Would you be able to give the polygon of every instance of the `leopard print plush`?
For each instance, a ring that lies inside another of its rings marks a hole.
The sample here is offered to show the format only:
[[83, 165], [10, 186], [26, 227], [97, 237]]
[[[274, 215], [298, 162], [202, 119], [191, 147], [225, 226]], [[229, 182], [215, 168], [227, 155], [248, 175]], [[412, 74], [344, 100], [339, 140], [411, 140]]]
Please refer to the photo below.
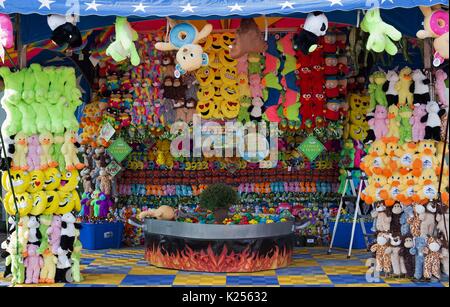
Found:
[[376, 271], [383, 271], [387, 273], [391, 271], [392, 264], [390, 255], [386, 252], [389, 246], [385, 245], [374, 244], [373, 246], [372, 244], [371, 251], [375, 253], [376, 253]]
[[433, 276], [439, 279], [440, 279], [440, 266], [441, 262], [440, 258], [440, 254], [441, 253], [437, 252], [430, 251], [428, 247], [427, 246], [424, 250], [424, 254], [426, 254], [424, 264], [424, 277], [428, 279], [429, 279]]
[[418, 214], [415, 212], [414, 211], [414, 216], [409, 218], [408, 218], [407, 222], [410, 226], [410, 230], [411, 234], [415, 237], [419, 237], [421, 234], [421, 230], [420, 232], [421, 226], [421, 221]]

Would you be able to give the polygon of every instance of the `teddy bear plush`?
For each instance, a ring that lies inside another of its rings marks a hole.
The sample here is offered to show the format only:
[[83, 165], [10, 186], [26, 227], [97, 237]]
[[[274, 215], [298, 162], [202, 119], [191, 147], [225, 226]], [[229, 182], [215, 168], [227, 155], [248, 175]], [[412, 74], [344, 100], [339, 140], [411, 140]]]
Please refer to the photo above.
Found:
[[390, 256], [391, 256], [392, 269], [394, 276], [395, 277], [399, 277], [402, 275], [407, 273], [405, 264], [404, 259], [400, 254], [402, 247], [402, 240], [400, 236], [391, 236], [390, 240], [391, 250]]
[[445, 109], [441, 109], [436, 101], [428, 101], [426, 108], [427, 114], [421, 118], [421, 122], [426, 124], [425, 133], [425, 139], [432, 139], [437, 141], [441, 141], [441, 117], [446, 113]]
[[53, 254], [57, 254], [58, 252], [58, 248], [60, 247], [61, 235], [61, 225], [62, 221], [61, 220], [61, 216], [57, 215], [53, 215], [51, 224], [47, 231], [48, 236], [49, 240], [49, 244], [51, 245], [51, 249]]
[[370, 128], [374, 131], [376, 139], [380, 139], [386, 136], [388, 132], [388, 126], [389, 122], [386, 108], [385, 107], [381, 105], [377, 105], [374, 112], [374, 118], [370, 119], [368, 122]]
[[421, 280], [423, 276], [424, 266], [425, 255], [424, 254], [424, 250], [427, 245], [427, 243], [426, 238], [418, 236], [419, 237], [414, 237], [414, 247], [410, 249], [410, 254], [414, 256], [415, 256], [415, 262], [414, 269], [415, 267], [414, 275], [414, 279], [417, 280]]
[[437, 212], [436, 203], [434, 202], [428, 202], [428, 203], [425, 207], [425, 212], [419, 216], [421, 220], [421, 225], [420, 230], [421, 236], [425, 237], [433, 234], [435, 228], [436, 220], [436, 210]]
[[397, 202], [392, 206], [391, 213], [392, 211], [391, 217], [390, 230], [393, 236], [400, 236], [401, 234], [401, 226], [402, 226], [401, 222], [401, 218], [404, 212], [403, 207], [399, 202]]
[[39, 283], [39, 277], [41, 268], [43, 268], [44, 264], [42, 257], [37, 253], [37, 250], [38, 246], [33, 244], [28, 244], [27, 251], [27, 256], [24, 261], [24, 265], [26, 269], [26, 278], [25, 283], [28, 284], [32, 283], [36, 284]]
[[433, 276], [440, 280], [441, 276], [441, 270], [440, 266], [441, 262], [441, 256], [440, 252], [441, 246], [440, 242], [434, 237], [428, 236], [427, 239], [427, 246], [423, 248], [423, 253], [425, 254], [423, 274], [424, 278], [429, 279]]
[[230, 55], [233, 59], [237, 59], [251, 52], [255, 52], [259, 53], [263, 52], [267, 49], [267, 45], [261, 36], [261, 32], [253, 18], [246, 18], [241, 20], [240, 26], [236, 33], [236, 38], [230, 47]]
[[66, 167], [67, 170], [82, 169], [84, 166], [84, 164], [80, 162], [77, 156], [78, 151], [75, 144], [78, 144], [77, 141], [76, 131], [69, 130], [64, 133], [64, 142], [61, 148], [61, 152], [64, 156]]
[[422, 120], [421, 120], [427, 113], [426, 109], [426, 105], [421, 104], [415, 106], [413, 112], [412, 116], [410, 119], [410, 123], [412, 126], [412, 140], [415, 142], [425, 139], [426, 122], [422, 122]]
[[383, 203], [383, 202], [379, 201], [381, 202], [377, 202], [375, 206], [375, 210], [376, 214], [374, 212], [374, 216], [377, 220], [376, 225], [376, 230], [380, 232], [387, 232], [390, 230], [390, 226], [392, 219], [391, 213], [391, 209], [386, 207]]
[[414, 247], [414, 238], [410, 235], [404, 235], [406, 236], [402, 236], [402, 243], [401, 248], [399, 253], [400, 257], [402, 257], [406, 272], [406, 277], [411, 279], [414, 275], [415, 265], [415, 258], [413, 254], [409, 251]]
[[379, 232], [377, 236], [376, 244], [372, 245], [370, 249], [372, 253], [375, 253], [376, 263], [375, 269], [378, 273], [384, 271], [388, 275], [391, 271], [392, 267], [392, 263], [390, 255], [392, 253], [392, 249], [389, 244], [390, 234], [385, 232]]

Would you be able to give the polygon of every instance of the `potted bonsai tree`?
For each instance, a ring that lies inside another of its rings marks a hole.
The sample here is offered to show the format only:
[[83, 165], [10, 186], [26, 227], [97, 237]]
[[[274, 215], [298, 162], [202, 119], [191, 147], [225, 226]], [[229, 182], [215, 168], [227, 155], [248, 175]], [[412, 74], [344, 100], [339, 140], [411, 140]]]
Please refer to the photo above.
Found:
[[214, 217], [217, 222], [221, 222], [228, 217], [228, 211], [230, 207], [238, 202], [238, 195], [236, 191], [231, 187], [227, 185], [219, 183], [208, 186], [200, 195], [199, 203], [201, 208], [207, 209], [213, 212]]

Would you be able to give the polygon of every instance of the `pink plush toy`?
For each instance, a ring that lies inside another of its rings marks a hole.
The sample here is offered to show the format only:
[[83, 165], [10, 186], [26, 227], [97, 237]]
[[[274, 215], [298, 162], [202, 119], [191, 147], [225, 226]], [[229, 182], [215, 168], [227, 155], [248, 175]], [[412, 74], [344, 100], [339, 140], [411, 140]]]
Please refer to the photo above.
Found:
[[237, 74], [242, 74], [240, 73], [247, 75], [248, 73], [248, 58], [247, 54], [246, 54], [241, 57], [237, 59]]
[[446, 94], [447, 89], [445, 84], [445, 80], [446, 80], [448, 76], [447, 75], [442, 69], [440, 69], [436, 71], [435, 76], [436, 77], [435, 88], [437, 94], [439, 98], [439, 102], [441, 105], [448, 106], [449, 104], [448, 100], [448, 96]]
[[262, 90], [261, 80], [260, 76], [256, 74], [251, 74], [249, 80], [251, 92], [253, 98], [258, 97], [262, 98], [263, 97]]
[[5, 49], [8, 49], [13, 47], [14, 43], [13, 30], [13, 26], [10, 18], [9, 15], [5, 14], [0, 14], [0, 57], [3, 63], [4, 61]]
[[384, 106], [378, 105], [375, 107], [374, 118], [370, 119], [368, 123], [371, 129], [374, 131], [376, 139], [380, 139], [386, 136], [388, 132], [388, 122], [389, 122], [386, 108]]
[[51, 226], [47, 229], [47, 233], [49, 238], [49, 242], [51, 246], [53, 254], [57, 254], [58, 249], [60, 245], [61, 233], [61, 216], [55, 215], [54, 215], [52, 219]]
[[412, 126], [413, 141], [416, 142], [424, 139], [425, 135], [425, 132], [426, 122], [422, 123], [421, 118], [427, 114], [426, 109], [426, 105], [416, 105], [414, 109], [412, 117], [410, 119], [410, 123]]
[[33, 135], [28, 138], [28, 155], [27, 160], [31, 171], [40, 169], [40, 158], [41, 150], [40, 145], [39, 138], [37, 135]]
[[27, 256], [24, 261], [24, 266], [27, 268], [26, 273], [26, 278], [25, 282], [26, 284], [35, 283], [35, 284], [39, 283], [39, 281], [40, 269], [43, 268], [44, 264], [42, 257], [37, 253], [37, 250], [38, 246], [33, 244], [28, 244], [27, 249]]

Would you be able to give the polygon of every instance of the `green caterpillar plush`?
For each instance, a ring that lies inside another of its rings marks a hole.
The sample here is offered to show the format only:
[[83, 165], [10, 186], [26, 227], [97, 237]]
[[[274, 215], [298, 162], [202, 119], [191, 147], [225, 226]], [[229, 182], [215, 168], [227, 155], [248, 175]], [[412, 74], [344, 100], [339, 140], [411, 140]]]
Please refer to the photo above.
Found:
[[40, 225], [39, 228], [39, 232], [40, 232], [42, 236], [40, 246], [38, 250], [39, 255], [44, 253], [44, 252], [48, 247], [49, 246], [48, 242], [48, 238], [47, 229], [50, 227], [52, 219], [52, 215], [46, 215], [42, 214], [39, 218]]
[[51, 123], [50, 116], [48, 110], [48, 93], [50, 82], [47, 74], [42, 69], [41, 65], [35, 63], [30, 65], [30, 68], [35, 77], [35, 86], [34, 90], [36, 103], [32, 105], [36, 114], [36, 121], [37, 129], [39, 133], [43, 133], [47, 131], [51, 131]]
[[76, 81], [76, 77], [74, 68], [70, 67], [65, 67], [62, 69], [63, 79], [65, 80], [64, 95], [65, 93], [66, 103], [65, 108], [63, 114], [63, 123], [64, 127], [68, 130], [78, 130], [79, 124], [75, 114], [77, 107], [82, 104], [81, 95], [82, 97], [81, 91], [77, 88]]
[[64, 97], [64, 81], [62, 70], [64, 68], [46, 67], [45, 66], [44, 71], [48, 76], [50, 83], [48, 94], [47, 106], [48, 112], [50, 116], [51, 122], [51, 133], [63, 133], [64, 131], [63, 118], [65, 98]]
[[22, 71], [24, 75], [24, 82], [23, 86], [22, 99], [23, 103], [19, 105], [19, 109], [22, 114], [22, 128], [24, 133], [28, 135], [35, 134], [37, 133], [36, 118], [36, 114], [35, 110], [40, 107], [39, 106], [35, 99], [35, 82], [36, 84], [35, 76], [31, 69], [23, 69]]
[[55, 134], [52, 146], [52, 150], [51, 157], [52, 155], [52, 160], [58, 163], [58, 167], [60, 171], [61, 172], [66, 171], [65, 166], [65, 160], [63, 155], [61, 151], [62, 146], [64, 142], [64, 135], [62, 134]]
[[1, 100], [1, 104], [6, 113], [6, 118], [2, 126], [2, 129], [8, 137], [16, 134], [20, 131], [22, 131], [22, 115], [17, 106], [21, 103], [22, 98], [21, 96], [23, 85], [24, 75], [20, 71], [18, 72], [12, 73], [8, 67], [0, 67], [0, 76], [3, 78], [5, 87], [3, 96]]
[[72, 267], [72, 275], [74, 282], [79, 282], [83, 281], [83, 277], [81, 276], [80, 269], [80, 263], [81, 255], [82, 245], [79, 239], [78, 238], [79, 234], [79, 230], [77, 229], [75, 230], [76, 236], [76, 237], [73, 248], [73, 251], [71, 255], [71, 258], [73, 262]]
[[411, 118], [413, 113], [410, 107], [406, 105], [405, 106], [401, 106], [399, 109], [400, 123], [400, 139], [399, 144], [403, 144], [407, 142], [411, 142], [412, 140], [412, 127], [410, 121]]

